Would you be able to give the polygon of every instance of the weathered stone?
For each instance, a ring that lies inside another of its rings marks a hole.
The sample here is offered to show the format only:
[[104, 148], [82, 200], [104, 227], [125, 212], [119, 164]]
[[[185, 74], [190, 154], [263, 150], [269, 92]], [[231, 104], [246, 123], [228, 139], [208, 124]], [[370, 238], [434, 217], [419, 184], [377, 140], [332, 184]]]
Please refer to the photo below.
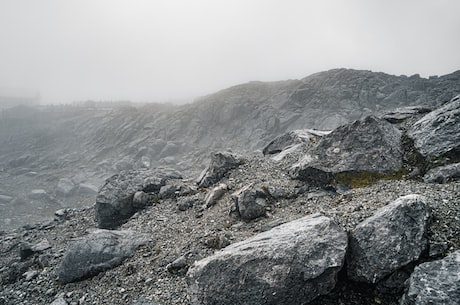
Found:
[[303, 143], [310, 143], [312, 144], [317, 142], [321, 136], [322, 136], [330, 132], [328, 132], [309, 129], [305, 129], [303, 130], [294, 130], [277, 137], [268, 144], [263, 150], [263, 155], [272, 154], [276, 154], [281, 152], [295, 145]]
[[220, 183], [219, 185], [211, 189], [206, 195], [205, 199], [205, 203], [206, 207], [210, 207], [216, 204], [219, 199], [224, 195], [227, 190], [227, 185], [223, 183]]
[[327, 184], [331, 181], [336, 174], [343, 172], [367, 172], [386, 173], [399, 170], [402, 166], [401, 132], [392, 125], [383, 119], [379, 119], [373, 116], [370, 116], [361, 121], [356, 121], [347, 125], [341, 126], [336, 129], [329, 134], [322, 137], [317, 146], [313, 147], [292, 169], [292, 174], [296, 178], [322, 185]]
[[350, 233], [349, 243], [349, 251], [347, 257], [347, 271], [350, 279], [363, 282], [376, 283], [391, 273], [404, 266], [419, 259], [420, 255], [428, 248], [427, 229], [431, 216], [431, 209], [425, 197], [414, 194], [398, 198], [393, 202], [377, 211], [374, 216], [370, 217], [362, 222]]
[[443, 259], [436, 261], [424, 263], [416, 267], [409, 280], [407, 291], [403, 296], [400, 303], [402, 305], [428, 305], [433, 304], [454, 305], [458, 305], [460, 300], [460, 251], [456, 251]]
[[187, 269], [188, 266], [187, 261], [185, 256], [180, 256], [172, 262], [167, 265], [166, 267], [169, 272], [174, 274], [178, 274], [185, 273]]
[[422, 106], [408, 106], [406, 107], [402, 107], [391, 110], [382, 115], [382, 118], [386, 120], [391, 123], [399, 123], [407, 119], [416, 115], [430, 112], [432, 109]]
[[122, 172], [109, 178], [101, 188], [96, 198], [96, 216], [99, 228], [107, 229], [111, 229], [115, 228], [123, 223], [128, 219], [139, 209], [145, 207], [133, 203], [134, 194], [138, 191], [142, 191], [148, 193], [158, 193], [161, 187], [165, 185], [167, 179], [176, 179], [181, 176], [176, 172], [172, 171], [150, 170], [134, 171]]
[[189, 270], [186, 278], [192, 305], [201, 304], [250, 304], [254, 305], [265, 304], [306, 304], [320, 295], [326, 294], [334, 288], [337, 278], [337, 274], [343, 265], [347, 246], [347, 235], [332, 220], [317, 213], [279, 226], [267, 232], [261, 233], [241, 242], [229, 246], [202, 260], [195, 262]]
[[150, 196], [146, 193], [142, 191], [138, 191], [134, 193], [133, 200], [133, 205], [135, 208], [139, 208], [144, 207], [149, 204], [150, 200]]
[[145, 234], [141, 234], [130, 231], [122, 231], [96, 230], [86, 236], [73, 240], [68, 247], [60, 266], [58, 275], [61, 282], [68, 283], [91, 277], [104, 270], [112, 268], [122, 263], [123, 260], [131, 256], [138, 247], [147, 243], [149, 239]]
[[415, 123], [409, 131], [409, 136], [414, 139], [415, 146], [423, 156], [427, 157], [436, 158], [440, 157], [460, 154], [460, 96], [457, 96], [448, 103], [424, 116], [424, 117]]
[[208, 187], [216, 183], [221, 179], [222, 179], [227, 172], [239, 166], [243, 162], [241, 158], [237, 156], [230, 153], [223, 152], [219, 152], [211, 155], [211, 160], [209, 165], [203, 170], [198, 179], [198, 183], [199, 187]]
[[454, 180], [460, 179], [460, 163], [453, 163], [455, 164], [451, 164], [444, 166], [437, 167], [430, 170], [425, 174], [423, 178], [424, 182], [429, 183], [445, 183], [449, 181]]
[[161, 187], [159, 191], [158, 196], [160, 199], [175, 198], [176, 186], [172, 185], [165, 185]]
[[265, 215], [267, 206], [267, 193], [263, 190], [259, 188], [248, 188], [241, 191], [236, 200], [237, 209], [242, 219], [247, 220], [251, 220]]

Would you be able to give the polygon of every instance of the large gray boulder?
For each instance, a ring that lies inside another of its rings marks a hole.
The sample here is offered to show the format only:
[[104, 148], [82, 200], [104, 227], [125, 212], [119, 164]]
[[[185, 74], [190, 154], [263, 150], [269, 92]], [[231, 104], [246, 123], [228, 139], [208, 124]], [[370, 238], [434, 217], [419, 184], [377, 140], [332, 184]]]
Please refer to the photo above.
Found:
[[180, 178], [179, 174], [173, 171], [149, 170], [142, 170], [138, 171], [124, 171], [107, 179], [101, 188], [96, 198], [96, 218], [98, 223], [98, 227], [104, 229], [114, 229], [125, 222], [137, 211], [144, 207], [133, 201], [134, 196], [136, 192], [141, 191], [148, 193], [158, 194], [161, 187], [165, 185], [168, 179]]
[[96, 230], [86, 236], [73, 240], [66, 251], [59, 269], [58, 275], [59, 279], [62, 283], [68, 283], [73, 282], [91, 277], [102, 271], [109, 269], [121, 264], [123, 260], [131, 256], [139, 246], [146, 244], [149, 240], [148, 235], [136, 233], [132, 231], [122, 231]]
[[425, 174], [423, 178], [424, 182], [429, 183], [444, 183], [450, 180], [460, 179], [460, 163], [453, 163], [455, 164], [451, 164], [444, 166], [437, 167], [430, 170]]
[[403, 151], [401, 145], [401, 131], [386, 121], [373, 116], [369, 116], [364, 119], [337, 128], [329, 134], [322, 137], [317, 146], [313, 147], [292, 169], [293, 177], [322, 185], [330, 182], [336, 174], [343, 172], [367, 172], [386, 173], [399, 170], [402, 166], [402, 159]]
[[227, 172], [241, 165], [243, 161], [240, 157], [230, 153], [226, 152], [218, 152], [212, 154], [210, 164], [203, 170], [198, 179], [198, 183], [199, 187], [208, 187], [216, 183], [222, 179]]
[[458, 305], [460, 302], [460, 251], [456, 251], [443, 259], [432, 262], [424, 263], [416, 267], [409, 281], [407, 290], [401, 301], [400, 305], [428, 305], [432, 304], [453, 305]]
[[374, 216], [368, 218], [362, 222], [350, 233], [349, 244], [349, 251], [347, 255], [347, 269], [348, 275], [351, 280], [370, 283], [376, 283], [400, 268], [419, 259], [421, 255], [428, 247], [427, 232], [428, 225], [431, 218], [431, 209], [426, 198], [420, 195], [412, 194], [399, 198], [376, 212]]
[[442, 157], [448, 155], [460, 155], [460, 96], [456, 96], [448, 103], [424, 116], [424, 117], [415, 123], [409, 131], [409, 135], [414, 141], [415, 146], [423, 156], [434, 158]]
[[279, 226], [241, 242], [233, 244], [200, 261], [195, 262], [189, 270], [186, 277], [191, 304], [216, 304], [227, 305], [250, 304], [254, 305], [265, 304], [306, 304], [320, 295], [326, 294], [334, 288], [337, 280], [337, 274], [343, 266], [347, 245], [347, 234], [329, 218], [318, 214], [314, 214]]

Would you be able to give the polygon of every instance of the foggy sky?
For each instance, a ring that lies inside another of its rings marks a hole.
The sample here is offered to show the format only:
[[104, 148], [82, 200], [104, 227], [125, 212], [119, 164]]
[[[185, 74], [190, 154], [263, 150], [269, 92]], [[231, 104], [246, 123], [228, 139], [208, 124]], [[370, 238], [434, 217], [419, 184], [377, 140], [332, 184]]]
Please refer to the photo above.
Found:
[[295, 0], [235, 0], [227, 1], [203, 0], [0, 0], [0, 88], [24, 88], [41, 91], [42, 103], [68, 103], [74, 100], [121, 100], [144, 101], [194, 98], [234, 85], [254, 80], [266, 81], [301, 78], [316, 72], [340, 67], [380, 71], [398, 75], [402, 74], [441, 75], [460, 69], [460, 0], [323, 0], [319, 1]]

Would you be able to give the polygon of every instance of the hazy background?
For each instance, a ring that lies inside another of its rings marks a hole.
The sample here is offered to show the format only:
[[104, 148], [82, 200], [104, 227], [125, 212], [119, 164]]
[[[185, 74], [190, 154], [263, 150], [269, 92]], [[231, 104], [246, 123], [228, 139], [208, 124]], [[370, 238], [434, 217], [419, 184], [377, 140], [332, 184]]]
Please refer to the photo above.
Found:
[[191, 98], [251, 80], [268, 81], [303, 77], [315, 72], [340, 67], [381, 71], [398, 75], [419, 73], [423, 76], [447, 74], [460, 68], [460, 0], [406, 0], [402, 1], [342, 0], [315, 1], [295, 0], [234, 0], [230, 1], [154, 0], [0, 0], [0, 93], [9, 91], [40, 92], [42, 103], [68, 103], [74, 100], [94, 99], [98, 100], [127, 99], [134, 101], [152, 101]]

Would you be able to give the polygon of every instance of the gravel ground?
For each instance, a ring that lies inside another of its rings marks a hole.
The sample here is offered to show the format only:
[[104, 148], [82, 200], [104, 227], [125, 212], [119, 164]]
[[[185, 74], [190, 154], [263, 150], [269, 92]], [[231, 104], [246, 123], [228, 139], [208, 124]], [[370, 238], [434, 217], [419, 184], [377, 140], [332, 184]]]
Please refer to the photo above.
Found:
[[[81, 209], [69, 210], [65, 217], [59, 217], [48, 223], [30, 226], [13, 231], [0, 233], [0, 274], [2, 281], [0, 288], [0, 304], [49, 304], [61, 295], [70, 304], [128, 304], [140, 298], [164, 304], [188, 304], [184, 275], [185, 269], [175, 273], [167, 271], [167, 264], [184, 255], [188, 264], [210, 255], [223, 245], [240, 241], [260, 232], [266, 226], [274, 222], [290, 221], [318, 211], [331, 217], [346, 230], [352, 230], [359, 222], [372, 215], [379, 208], [401, 196], [413, 193], [424, 195], [431, 200], [434, 214], [433, 222], [430, 228], [430, 239], [437, 242], [448, 242], [448, 253], [460, 249], [460, 182], [451, 182], [447, 184], [427, 184], [411, 180], [381, 181], [368, 187], [341, 191], [340, 193], [310, 188], [290, 178], [287, 169], [298, 156], [294, 155], [277, 163], [267, 157], [249, 156], [244, 164], [220, 181], [228, 184], [229, 190], [215, 206], [205, 209], [199, 204], [185, 211], [179, 211], [175, 199], [164, 200], [137, 213], [119, 229], [128, 229], [150, 234], [155, 243], [142, 247], [121, 265], [84, 281], [63, 285], [57, 281], [57, 272], [68, 242], [72, 238], [85, 235], [87, 230], [96, 226], [94, 206]], [[272, 199], [267, 216], [248, 222], [241, 221], [234, 212], [232, 193], [249, 184], [266, 188], [278, 199]], [[51, 248], [21, 263], [19, 255], [19, 243], [25, 241], [35, 244], [45, 239], [49, 241]], [[343, 304], [394, 304], [394, 301], [367, 295], [361, 298], [355, 295]], [[203, 199], [208, 189], [199, 189], [195, 197]], [[194, 183], [190, 180], [181, 183]]]

